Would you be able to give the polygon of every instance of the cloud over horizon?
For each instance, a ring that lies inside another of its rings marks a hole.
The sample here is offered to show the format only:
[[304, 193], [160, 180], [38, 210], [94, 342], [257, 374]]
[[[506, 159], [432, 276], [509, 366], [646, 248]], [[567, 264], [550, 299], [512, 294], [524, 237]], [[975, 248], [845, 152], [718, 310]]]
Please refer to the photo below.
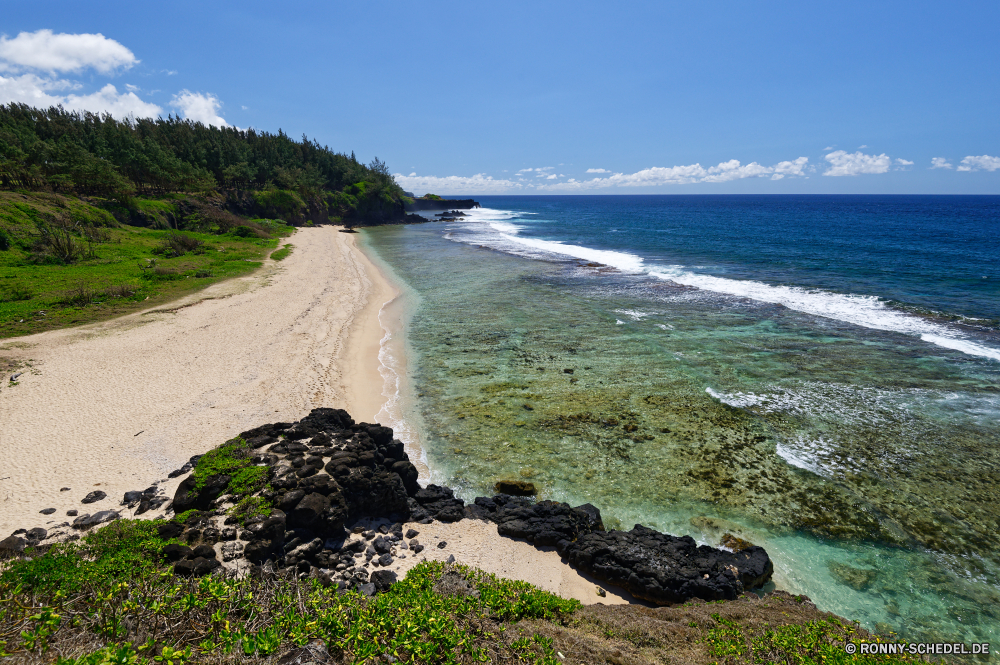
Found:
[[1000, 157], [996, 157], [984, 154], [980, 156], [967, 156], [962, 160], [960, 165], [957, 169], [958, 171], [967, 172], [971, 171], [984, 170], [992, 172], [1000, 169]]
[[[735, 159], [707, 168], [698, 164], [669, 167], [653, 167], [630, 174], [616, 173], [609, 176], [582, 180], [571, 178], [562, 182], [536, 182], [524, 180], [522, 174], [534, 172], [545, 181], [566, 177], [562, 174], [548, 173], [553, 167], [520, 169], [517, 173], [519, 180], [496, 179], [481, 173], [470, 177], [457, 176], [439, 177], [395, 174], [396, 181], [406, 190], [416, 192], [446, 194], [478, 193], [487, 194], [507, 193], [513, 190], [527, 191], [577, 191], [629, 187], [641, 187], [701, 183], [719, 183], [755, 177], [768, 177], [772, 180], [778, 180], [788, 176], [800, 177], [805, 175], [808, 164], [808, 157], [800, 157], [794, 160], [780, 162], [773, 166], [763, 166], [756, 162], [744, 165]], [[588, 168], [588, 174], [597, 171]]]
[[519, 190], [525, 187], [522, 183], [506, 179], [496, 179], [481, 173], [470, 177], [458, 176], [418, 176], [414, 173], [410, 175], [392, 174], [396, 181], [404, 190], [415, 193], [419, 196], [427, 193], [444, 194], [460, 194], [467, 193], [488, 194], [500, 194], [507, 193], [513, 190]]
[[888, 172], [893, 160], [885, 154], [871, 155], [860, 152], [848, 153], [842, 149], [826, 154], [825, 159], [832, 166], [821, 175], [828, 176], [853, 176], [865, 174], [880, 174]]

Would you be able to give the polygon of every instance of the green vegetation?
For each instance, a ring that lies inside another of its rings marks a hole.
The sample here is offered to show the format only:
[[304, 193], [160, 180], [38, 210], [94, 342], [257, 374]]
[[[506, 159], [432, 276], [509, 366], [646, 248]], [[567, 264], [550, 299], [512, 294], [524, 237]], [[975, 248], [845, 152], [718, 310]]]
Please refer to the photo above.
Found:
[[69, 112], [61, 108], [35, 109], [22, 104], [0, 105], [0, 188], [102, 197], [116, 202], [119, 218], [123, 211], [165, 225], [177, 211], [174, 203], [136, 200], [137, 195], [168, 196], [173, 193], [200, 194], [226, 191], [229, 202], [252, 215], [252, 209], [290, 221], [302, 221], [306, 212], [352, 219], [354, 224], [384, 221], [401, 215], [404, 195], [384, 163], [376, 158], [368, 165], [359, 163], [353, 154], [338, 153], [305, 137], [296, 142], [284, 134], [214, 127], [176, 118], [117, 120], [108, 115]]
[[158, 537], [155, 522], [146, 520], [119, 520], [89, 534], [79, 542], [54, 545], [41, 556], [22, 559], [6, 567], [0, 575], [0, 597], [7, 598], [18, 592], [48, 595], [61, 598], [88, 588], [106, 588], [122, 581], [137, 579], [157, 572], [156, 561], [165, 542]]
[[772, 627], [766, 626], [757, 631], [747, 631], [734, 621], [713, 613], [712, 617], [718, 625], [708, 631], [705, 641], [710, 646], [710, 655], [721, 663], [786, 663], [790, 665], [812, 665], [818, 663], [833, 665], [848, 663], [863, 665], [881, 663], [908, 663], [925, 662], [919, 657], [907, 654], [891, 655], [848, 654], [843, 647], [850, 642], [884, 642], [882, 638], [855, 640], [859, 632], [854, 625], [846, 625], [835, 617], [796, 624]]
[[[244, 522], [251, 517], [259, 515], [269, 515], [272, 507], [266, 500], [259, 496], [251, 496], [265, 487], [269, 479], [270, 467], [253, 465], [250, 455], [251, 450], [242, 438], [237, 437], [203, 455], [198, 461], [192, 473], [195, 483], [195, 491], [204, 488], [210, 478], [217, 476], [228, 476], [229, 480], [222, 494], [229, 494], [240, 498], [229, 512]], [[185, 516], [198, 511], [186, 511]]]
[[232, 216], [251, 232], [242, 235], [237, 225], [213, 222], [205, 216], [194, 213], [183, 221], [190, 230], [163, 230], [122, 226], [108, 211], [75, 198], [56, 194], [0, 192], [0, 232], [7, 248], [0, 250], [0, 338], [30, 334], [50, 329], [102, 320], [165, 303], [225, 279], [247, 274], [257, 268], [278, 241], [277, 236], [288, 235], [294, 229], [276, 220], [249, 220]]
[[283, 247], [271, 253], [270, 258], [275, 261], [280, 261], [286, 258], [291, 252], [295, 245], [289, 244], [285, 244]]
[[[433, 663], [495, 662], [554, 664], [560, 662], [549, 638], [522, 630], [514, 624], [522, 620], [559, 621], [581, 607], [577, 601], [563, 599], [522, 582], [506, 580], [472, 569], [435, 562], [422, 562], [386, 592], [370, 598], [356, 592], [339, 593], [314, 581], [265, 574], [259, 577], [212, 576], [190, 581], [176, 578], [159, 561], [158, 550], [166, 543], [155, 536], [155, 522], [122, 520], [86, 536], [80, 543], [54, 546], [42, 554], [34, 552], [9, 564], [0, 576], [0, 656], [14, 656], [21, 662], [56, 662], [65, 665], [116, 663], [210, 663], [267, 662], [285, 650], [321, 639], [337, 662], [370, 663], [388, 654], [402, 662]], [[442, 595], [434, 587], [448, 569], [466, 578], [479, 595]]]
[[[920, 660], [908, 655], [848, 655], [843, 645], [887, 640], [818, 610], [804, 599], [779, 592], [760, 598], [751, 594], [735, 601], [691, 602], [675, 607], [580, 605], [522, 582], [507, 580], [466, 566], [422, 561], [386, 592], [373, 597], [323, 587], [318, 581], [268, 573], [237, 578], [228, 573], [196, 579], [175, 578], [159, 554], [166, 542], [158, 537], [155, 521], [119, 520], [73, 543], [54, 545], [43, 552], [30, 550], [8, 562], [0, 574], [0, 655], [18, 662], [99, 665], [107, 663], [271, 663], [288, 650], [320, 639], [336, 663], [387, 663], [386, 655], [405, 663], [553, 663], [572, 662], [722, 664], [786, 663], [791, 665], [909, 663]], [[176, 519], [198, 519], [197, 510]]]
[[[195, 488], [200, 489], [205, 486], [209, 478], [220, 475], [227, 475], [232, 478], [231, 485], [238, 475], [253, 467], [248, 456], [248, 445], [242, 438], [237, 437], [227, 441], [222, 445], [211, 450], [199, 458], [192, 473], [195, 483]], [[251, 492], [258, 488], [252, 488]]]
[[423, 196], [418, 198], [421, 198], [419, 199], [432, 200], [444, 200], [441, 196], [429, 193], [428, 193]]

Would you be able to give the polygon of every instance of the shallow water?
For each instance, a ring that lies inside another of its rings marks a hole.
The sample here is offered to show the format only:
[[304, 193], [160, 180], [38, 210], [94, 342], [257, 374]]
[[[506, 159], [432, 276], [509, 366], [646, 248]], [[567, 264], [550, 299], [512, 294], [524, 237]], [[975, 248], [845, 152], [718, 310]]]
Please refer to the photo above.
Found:
[[[868, 300], [866, 306], [903, 318], [904, 326], [871, 325], [765, 297], [747, 297], [745, 281], [790, 292], [811, 290], [828, 299], [856, 297], [863, 277], [852, 272], [856, 290], [829, 291], [790, 278], [792, 267], [768, 282], [751, 260], [737, 268], [688, 268], [659, 250], [629, 251], [576, 237], [576, 248], [563, 252], [534, 227], [504, 228], [519, 216], [490, 209], [463, 221], [366, 230], [364, 242], [409, 291], [406, 331], [408, 380], [396, 412], [418, 438], [433, 480], [453, 486], [467, 499], [490, 492], [497, 478], [528, 478], [550, 499], [599, 505], [608, 525], [630, 528], [635, 522], [714, 545], [728, 532], [766, 547], [775, 562], [778, 587], [808, 595], [822, 608], [920, 641], [999, 641], [1000, 567], [997, 551], [1000, 409], [1000, 363], [991, 359], [996, 334], [990, 325], [955, 327], [956, 315], [989, 320], [989, 294], [941, 296], [926, 288], [924, 302]], [[666, 262], [689, 281], [721, 279], [744, 283], [714, 291], [663, 278]], [[974, 346], [972, 354], [925, 338], [930, 335]], [[892, 295], [898, 299], [920, 281], [913, 275]], [[917, 306], [940, 314], [918, 317], [906, 312]], [[575, 241], [568, 232], [556, 239], [565, 247]]]

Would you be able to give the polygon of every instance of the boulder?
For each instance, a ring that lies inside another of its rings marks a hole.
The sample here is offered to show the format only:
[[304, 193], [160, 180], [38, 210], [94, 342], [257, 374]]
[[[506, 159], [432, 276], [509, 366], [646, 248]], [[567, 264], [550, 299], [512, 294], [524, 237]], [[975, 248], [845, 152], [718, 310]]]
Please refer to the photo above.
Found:
[[[290, 527], [307, 527], [312, 526], [318, 522], [323, 514], [330, 507], [330, 500], [325, 496], [318, 493], [312, 493], [305, 496], [296, 503], [294, 508], [288, 512], [288, 518], [287, 522]], [[288, 493], [291, 495], [298, 494], [301, 490]]]
[[81, 503], [86, 504], [90, 504], [104, 499], [107, 495], [106, 493], [100, 490], [96, 490], [87, 494], [85, 498], [81, 500]]
[[374, 586], [376, 591], [381, 592], [385, 592], [397, 581], [398, 577], [394, 571], [386, 570], [379, 570], [372, 573], [370, 577], [371, 582]]
[[73, 528], [80, 529], [87, 529], [100, 524], [118, 519], [120, 515], [119, 511], [110, 510], [106, 510], [90, 515], [88, 514], [77, 517], [72, 524]]
[[163, 547], [162, 552], [165, 559], [172, 562], [179, 561], [183, 559], [191, 558], [193, 551], [191, 547], [179, 544], [168, 544]]
[[498, 493], [516, 496], [533, 496], [537, 494], [537, 490], [533, 483], [519, 480], [500, 480], [495, 484], [495, 488]]
[[27, 540], [16, 535], [12, 535], [0, 541], [0, 556], [14, 554], [18, 554], [24, 551], [28, 544]]
[[752, 547], [736, 554], [705, 546], [698, 546], [690, 536], [674, 537], [637, 525], [629, 532], [592, 532], [581, 536], [576, 542], [560, 541], [556, 547], [575, 567], [607, 582], [621, 586], [638, 598], [658, 604], [682, 602], [694, 597], [706, 600], [733, 600], [745, 591], [766, 583], [773, 573], [773, 565], [762, 548]]
[[202, 488], [196, 488], [196, 477], [192, 474], [179, 484], [173, 499], [173, 506], [175, 513], [179, 514], [192, 509], [208, 510], [212, 501], [219, 497], [226, 489], [231, 479], [229, 475], [222, 474], [209, 477]]

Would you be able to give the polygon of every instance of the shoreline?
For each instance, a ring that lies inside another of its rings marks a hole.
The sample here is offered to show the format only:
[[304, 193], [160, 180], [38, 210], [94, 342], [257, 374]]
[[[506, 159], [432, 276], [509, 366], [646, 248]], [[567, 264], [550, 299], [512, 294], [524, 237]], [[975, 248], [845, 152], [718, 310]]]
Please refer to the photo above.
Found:
[[[223, 282], [173, 303], [96, 324], [41, 333], [0, 343], [4, 356], [32, 363], [15, 385], [0, 389], [0, 447], [7, 461], [0, 485], [0, 534], [31, 524], [50, 527], [66, 520], [66, 510], [92, 511], [118, 509], [123, 493], [157, 483], [170, 496], [180, 480], [163, 480], [171, 470], [261, 421], [296, 420], [315, 407], [330, 406], [372, 416], [381, 409], [378, 312], [394, 289], [355, 244], [354, 237], [329, 226], [299, 229], [292, 255], [280, 263], [268, 260], [255, 274]], [[108, 497], [86, 506], [79, 502], [94, 490], [106, 493]], [[54, 515], [39, 515], [42, 508], [56, 508]]]

